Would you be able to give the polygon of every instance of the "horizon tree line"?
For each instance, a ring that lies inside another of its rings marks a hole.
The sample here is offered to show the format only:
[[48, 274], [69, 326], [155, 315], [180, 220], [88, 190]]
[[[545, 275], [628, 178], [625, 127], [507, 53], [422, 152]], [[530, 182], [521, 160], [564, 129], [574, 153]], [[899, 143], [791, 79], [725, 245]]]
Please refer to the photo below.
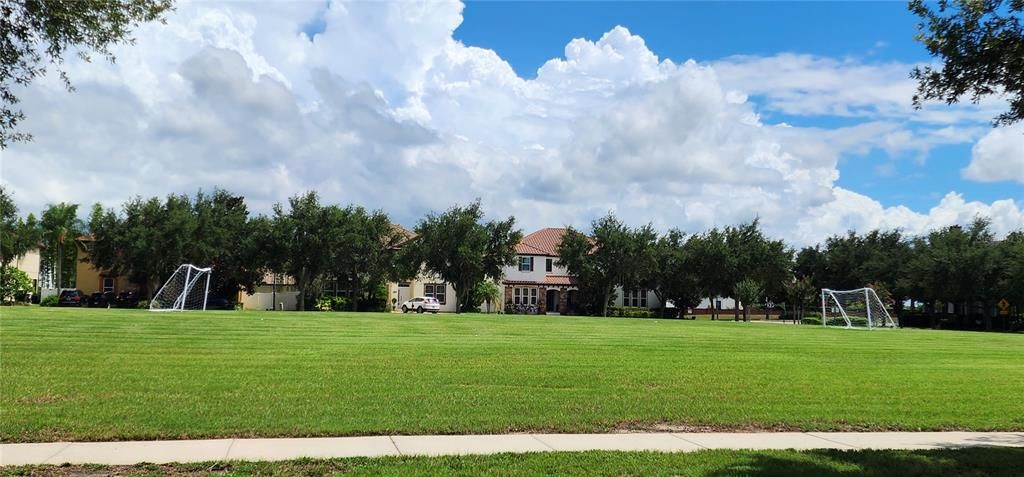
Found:
[[[488, 221], [479, 201], [426, 215], [411, 232], [395, 226], [385, 212], [352, 205], [322, 204], [315, 191], [296, 195], [267, 214], [253, 215], [242, 198], [222, 189], [189, 195], [128, 199], [117, 211], [94, 204], [86, 221], [77, 218], [78, 204], [50, 204], [37, 220], [32, 213], [22, 219], [10, 193], [0, 186], [0, 267], [6, 275], [11, 261], [31, 249], [39, 248], [44, 271], [55, 275], [58, 288], [73, 283], [78, 246], [95, 267], [136, 283], [146, 297], [152, 295], [162, 282], [182, 262], [215, 267], [213, 291], [224, 296], [255, 291], [267, 271], [291, 275], [299, 292], [299, 309], [310, 309], [307, 300], [317, 298], [326, 281], [337, 280], [350, 292], [349, 308], [359, 311], [362, 301], [381, 303], [384, 282], [408, 280], [423, 272], [435, 276], [454, 287], [457, 312], [468, 311], [501, 297], [487, 283], [500, 281], [504, 267], [515, 264], [515, 246], [523, 236], [513, 217]], [[558, 249], [558, 263], [577, 279], [580, 301], [587, 313], [605, 316], [617, 288], [651, 290], [663, 304], [671, 301], [678, 309], [695, 308], [704, 298], [732, 297], [744, 304], [743, 319], [747, 321], [753, 304], [784, 304], [797, 319], [815, 306], [820, 288], [848, 289], [870, 286], [900, 315], [910, 303], [914, 311], [933, 316], [952, 303], [955, 315], [985, 314], [985, 327], [991, 327], [988, 311], [1005, 298], [1019, 311], [1024, 306], [1024, 231], [1015, 231], [996, 241], [988, 220], [978, 219], [966, 226], [949, 226], [915, 237], [898, 230], [854, 232], [828, 237], [823, 243], [796, 249], [763, 233], [759, 220], [690, 234], [674, 228], [659, 234], [650, 224], [631, 228], [611, 213], [594, 221], [587, 233], [569, 226]], [[722, 319], [718, 309], [712, 305], [712, 319]], [[733, 320], [740, 319], [739, 307], [734, 307]]]

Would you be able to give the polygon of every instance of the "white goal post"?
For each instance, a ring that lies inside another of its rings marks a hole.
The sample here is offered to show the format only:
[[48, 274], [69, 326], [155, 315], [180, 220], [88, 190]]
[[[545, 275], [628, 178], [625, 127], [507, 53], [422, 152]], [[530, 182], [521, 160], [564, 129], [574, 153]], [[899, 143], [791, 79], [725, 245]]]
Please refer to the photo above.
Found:
[[822, 310], [822, 322], [824, 326], [842, 326], [846, 328], [865, 327], [869, 329], [886, 327], [895, 328], [896, 324], [873, 288], [866, 287], [853, 290], [833, 290], [825, 288], [821, 290]]
[[205, 310], [206, 306], [212, 272], [211, 268], [200, 268], [190, 264], [181, 264], [149, 302], [149, 311], [172, 311]]

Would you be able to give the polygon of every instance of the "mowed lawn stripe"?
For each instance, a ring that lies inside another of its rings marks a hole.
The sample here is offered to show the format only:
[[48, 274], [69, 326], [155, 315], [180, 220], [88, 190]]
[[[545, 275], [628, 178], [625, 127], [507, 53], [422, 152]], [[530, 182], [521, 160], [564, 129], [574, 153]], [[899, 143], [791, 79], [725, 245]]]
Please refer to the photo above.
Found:
[[913, 330], [866, 331], [724, 322], [533, 316], [246, 312], [154, 313], [132, 310], [13, 308], [0, 311], [1, 440], [8, 441], [90, 440], [246, 436], [479, 433], [532, 430], [586, 432], [668, 425], [734, 428], [946, 430], [1024, 430], [1023, 335]]

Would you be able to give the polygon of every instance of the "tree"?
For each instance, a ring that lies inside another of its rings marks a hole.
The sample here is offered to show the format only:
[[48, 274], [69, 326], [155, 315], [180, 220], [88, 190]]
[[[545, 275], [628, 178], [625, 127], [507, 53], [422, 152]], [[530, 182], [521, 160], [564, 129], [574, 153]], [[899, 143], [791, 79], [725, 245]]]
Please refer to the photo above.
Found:
[[629, 228], [610, 213], [592, 223], [592, 232], [589, 237], [569, 226], [558, 248], [559, 259], [558, 264], [567, 268], [569, 274], [576, 278], [580, 288], [581, 301], [589, 304], [594, 311], [600, 310], [601, 316], [607, 316], [608, 305], [614, 298], [613, 292], [616, 285], [627, 289], [640, 286], [653, 265], [655, 245], [657, 236], [652, 227], [648, 225], [634, 229]]
[[810, 276], [804, 276], [788, 281], [785, 285], [784, 289], [785, 293], [785, 303], [792, 307], [792, 313], [794, 321], [798, 322], [803, 319], [806, 307], [814, 307], [820, 288], [816, 286]]
[[40, 240], [38, 225], [34, 216], [30, 213], [26, 220], [17, 216], [18, 210], [11, 194], [4, 186], [0, 186], [0, 270], [4, 269], [16, 258], [24, 255], [29, 251], [38, 247]]
[[[762, 287], [759, 299], [765, 292], [774, 297], [781, 297], [784, 284], [789, 278], [793, 252], [780, 240], [770, 240], [765, 237], [759, 226], [759, 220], [755, 220], [735, 227], [727, 227], [723, 233], [728, 257], [724, 264], [729, 272], [728, 290], [734, 291], [740, 281], [748, 279], [755, 281]], [[738, 305], [734, 310], [734, 319], [739, 319]], [[743, 302], [744, 309], [749, 308], [753, 303]]]
[[500, 304], [502, 299], [502, 293], [500, 288], [494, 280], [484, 280], [478, 284], [475, 294], [484, 300], [487, 307], [487, 313], [491, 313], [491, 303]]
[[68, 76], [61, 68], [65, 53], [70, 50], [88, 62], [91, 54], [97, 54], [111, 61], [115, 59], [110, 49], [113, 45], [133, 43], [132, 30], [141, 24], [161, 19], [172, 6], [171, 0], [113, 0], [91, 1], [11, 0], [0, 0], [0, 31], [4, 32], [0, 44], [0, 150], [5, 149], [10, 142], [28, 140], [31, 136], [16, 130], [18, 123], [25, 118], [24, 112], [15, 108], [19, 100], [15, 93], [17, 88], [28, 85], [36, 78], [45, 74], [47, 63], [55, 65], [67, 89], [73, 90]]
[[75, 267], [77, 257], [76, 240], [84, 233], [85, 225], [77, 216], [78, 204], [61, 203], [49, 205], [42, 215], [40, 221], [41, 236], [44, 246], [41, 256], [42, 268], [53, 271], [56, 281], [56, 288], [63, 288], [67, 283], [72, 283], [76, 272]]
[[745, 323], [750, 321], [750, 316], [751, 304], [758, 302], [763, 293], [763, 288], [759, 282], [751, 279], [744, 279], [736, 284], [734, 291], [734, 296], [738, 298], [744, 305], [743, 315]]
[[913, 284], [911, 292], [915, 299], [930, 305], [936, 302], [956, 304], [961, 326], [965, 315], [969, 314], [969, 307], [978, 301], [991, 306], [997, 301], [996, 288], [999, 277], [993, 237], [987, 220], [977, 219], [968, 227], [953, 226], [934, 231], [914, 241], [914, 256], [908, 265], [908, 282]]
[[482, 222], [484, 214], [478, 199], [466, 207], [454, 206], [442, 214], [431, 213], [415, 227], [416, 238], [406, 246], [409, 250], [404, 257], [453, 286], [455, 292], [457, 312], [469, 311], [471, 297], [479, 283], [487, 279], [500, 279], [504, 267], [515, 263], [515, 246], [522, 238], [522, 232], [514, 228], [515, 217], [510, 217], [503, 221]]
[[1018, 310], [1024, 310], [1024, 231], [1017, 231], [1011, 233], [997, 245], [996, 257], [998, 273], [996, 293], [999, 299], [1005, 299]]
[[316, 192], [311, 191], [301, 195], [292, 196], [289, 200], [289, 210], [285, 211], [281, 204], [276, 204], [273, 209], [273, 214], [267, 236], [262, 239], [263, 245], [268, 251], [268, 266], [276, 272], [284, 272], [294, 278], [298, 292], [298, 309], [305, 310], [306, 296], [311, 296], [315, 282], [330, 266], [332, 238], [339, 230], [341, 210], [334, 206], [322, 207]]
[[712, 321], [718, 317], [718, 311], [715, 298], [729, 294], [732, 290], [730, 262], [731, 258], [725, 239], [725, 235], [716, 228], [691, 237], [689, 247], [692, 252], [694, 268], [699, 278], [699, 286], [708, 297], [712, 312]]
[[659, 238], [654, 247], [654, 259], [647, 280], [647, 287], [653, 290], [661, 303], [662, 314], [664, 317], [667, 303], [671, 301], [681, 313], [685, 313], [688, 308], [699, 306], [702, 295], [699, 277], [696, 272], [695, 262], [696, 258], [692, 249], [696, 239], [687, 240], [685, 234], [674, 228], [667, 233]]
[[183, 251], [188, 261], [203, 267], [213, 267], [211, 290], [215, 295], [230, 297], [242, 290], [253, 292], [262, 279], [262, 267], [259, 258], [260, 243], [255, 238], [254, 229], [243, 197], [234, 195], [222, 189], [217, 189], [211, 194], [197, 193], [192, 205], [195, 223], [194, 235], [190, 241], [192, 246]]
[[916, 39], [924, 44], [931, 55], [939, 57], [944, 63], [940, 69], [927, 66], [914, 68], [910, 76], [918, 82], [918, 89], [913, 98], [915, 107], [920, 108], [924, 101], [940, 100], [950, 104], [956, 103], [966, 96], [975, 103], [988, 96], [1007, 96], [1010, 109], [993, 119], [995, 125], [1008, 125], [1024, 119], [1024, 59], [1024, 29], [1021, 24], [1021, 16], [1024, 11], [1024, 0], [940, 0], [934, 8], [924, 0], [910, 0], [909, 10], [921, 18]]
[[406, 238], [402, 231], [392, 224], [387, 214], [382, 211], [367, 212], [363, 207], [350, 206], [340, 211], [337, 233], [331, 237], [332, 249], [331, 268], [338, 279], [345, 279], [351, 288], [351, 305], [353, 312], [358, 310], [360, 300], [366, 292], [370, 292], [370, 298], [379, 298], [371, 295], [383, 284], [386, 279], [394, 274], [393, 270], [396, 252], [401, 242]]

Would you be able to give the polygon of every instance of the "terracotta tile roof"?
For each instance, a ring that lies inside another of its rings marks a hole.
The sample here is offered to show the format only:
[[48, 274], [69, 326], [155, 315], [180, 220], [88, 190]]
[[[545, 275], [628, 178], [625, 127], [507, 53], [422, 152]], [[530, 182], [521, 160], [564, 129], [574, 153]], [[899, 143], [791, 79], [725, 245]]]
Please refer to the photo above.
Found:
[[509, 285], [534, 285], [557, 286], [576, 286], [577, 282], [575, 278], [567, 275], [553, 275], [544, 277], [543, 281], [523, 280], [504, 280], [502, 284]]
[[566, 230], [565, 228], [544, 228], [527, 235], [516, 245], [515, 250], [518, 254], [538, 255], [557, 256], [557, 249]]
[[544, 283], [550, 285], [564, 285], [562, 286], [576, 285], [576, 281], [575, 277], [570, 276], [566, 275], [550, 275], [545, 277]]

